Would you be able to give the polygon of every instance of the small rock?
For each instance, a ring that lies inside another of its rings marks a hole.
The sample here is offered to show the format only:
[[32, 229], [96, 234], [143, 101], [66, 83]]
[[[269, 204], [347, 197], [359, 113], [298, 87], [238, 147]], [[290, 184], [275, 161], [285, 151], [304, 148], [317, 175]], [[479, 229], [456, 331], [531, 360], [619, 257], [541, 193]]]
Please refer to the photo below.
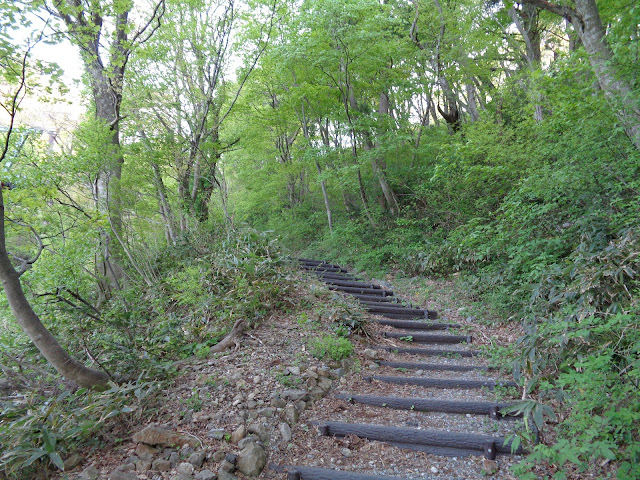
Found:
[[281, 423], [279, 427], [279, 430], [284, 442], [287, 443], [291, 441], [292, 437], [292, 433], [291, 429], [289, 425], [285, 423]]
[[255, 435], [251, 435], [247, 437], [246, 437], [239, 442], [238, 443], [238, 448], [241, 449], [245, 448], [249, 443], [256, 443], [260, 441], [260, 439]]
[[258, 404], [257, 401], [253, 400], [249, 400], [246, 405], [248, 409], [252, 409], [256, 408]]
[[330, 377], [331, 373], [331, 369], [327, 367], [322, 367], [317, 370], [319, 376], [322, 377]]
[[307, 404], [305, 401], [301, 400], [298, 401], [294, 403], [294, 405], [297, 412], [301, 413], [307, 408]]
[[322, 398], [325, 394], [325, 390], [319, 387], [315, 387], [308, 393], [311, 399], [314, 400], [318, 400]]
[[326, 377], [321, 377], [318, 381], [318, 387], [325, 391], [329, 390], [332, 386], [332, 382], [330, 378]]
[[267, 455], [264, 449], [255, 443], [252, 443], [248, 445], [239, 453], [237, 465], [237, 469], [246, 476], [256, 477], [261, 473], [266, 464]]
[[137, 474], [131, 471], [125, 471], [117, 469], [113, 471], [109, 477], [109, 480], [137, 480]]
[[215, 451], [213, 455], [213, 461], [217, 463], [222, 461], [223, 460], [224, 460], [226, 453], [223, 451]]
[[217, 476], [218, 480], [238, 480], [238, 477], [237, 477], [231, 473], [223, 470], [219, 470]]
[[247, 429], [249, 433], [254, 433], [258, 436], [261, 441], [266, 442], [269, 440], [270, 435], [265, 424], [259, 423], [255, 423], [248, 425]]
[[135, 470], [138, 472], [145, 472], [151, 469], [153, 463], [149, 460], [140, 459], [135, 462]]
[[286, 404], [286, 401], [279, 397], [279, 396], [277, 397], [272, 397], [270, 401], [271, 406], [277, 408], [284, 408]]
[[379, 353], [377, 350], [371, 349], [366, 349], [363, 351], [363, 355], [368, 359], [373, 360], [377, 360], [379, 357]]
[[144, 460], [152, 460], [155, 455], [159, 454], [159, 450], [156, 448], [150, 446], [143, 443], [139, 443], [135, 450], [136, 455], [140, 458]]
[[219, 429], [215, 428], [210, 430], [206, 434], [208, 438], [215, 440], [221, 440], [223, 439], [225, 435], [225, 430], [223, 429]]
[[437, 474], [439, 471], [437, 467], [433, 466], [430, 469], [430, 470], [433, 474]]
[[170, 446], [181, 446], [185, 444], [192, 445], [194, 448], [198, 443], [197, 439], [161, 427], [150, 425], [133, 435], [133, 441], [136, 443], [142, 443], [153, 446], [157, 445]]
[[184, 445], [180, 450], [180, 454], [183, 458], [188, 456], [195, 452], [195, 450], [191, 447], [188, 445]]
[[206, 469], [199, 472], [194, 476], [195, 480], [215, 480], [217, 475], [213, 472], [207, 469]]
[[281, 392], [281, 397], [286, 400], [292, 401], [294, 402], [299, 400], [303, 400], [308, 394], [305, 390], [295, 389], [288, 389]]
[[232, 473], [235, 469], [235, 465], [225, 459], [221, 463], [219, 469], [219, 473], [222, 471]]
[[231, 437], [231, 442], [235, 444], [236, 444], [245, 437], [247, 433], [247, 428], [243, 425], [241, 425], [238, 427], [232, 432]]
[[190, 463], [184, 462], [178, 465], [176, 469], [177, 473], [184, 475], [192, 475], [194, 471], [194, 467], [195, 466]]
[[157, 471], [169, 471], [171, 468], [171, 463], [169, 460], [160, 458], [158, 459], [157, 459], [152, 462], [151, 469]]
[[73, 454], [68, 457], [68, 458], [64, 460], [64, 471], [68, 471], [72, 470], [78, 466], [85, 462], [86, 459], [82, 456], [77, 454]]
[[419, 369], [415, 371], [415, 375], [418, 376], [424, 375], [424, 371], [420, 369]]
[[277, 408], [271, 407], [266, 407], [259, 409], [258, 412], [257, 412], [259, 416], [263, 416], [269, 418], [273, 417], [275, 413], [276, 409]]
[[206, 458], [206, 452], [202, 451], [198, 451], [200, 452], [195, 452], [191, 454], [188, 458], [187, 462], [194, 466], [194, 467], [199, 468], [203, 465], [204, 461]]
[[294, 366], [288, 366], [286, 370], [292, 375], [299, 376], [301, 373], [300, 367]]
[[349, 458], [353, 455], [351, 450], [347, 448], [343, 448], [341, 451], [342, 455], [348, 458]]
[[97, 480], [100, 474], [100, 472], [96, 467], [92, 466], [89, 466], [83, 470], [79, 477], [80, 480]]
[[176, 451], [172, 451], [174, 452], [171, 452], [168, 459], [170, 463], [171, 467], [175, 467], [178, 464], [179, 460], [179, 455]]
[[299, 413], [295, 406], [290, 404], [285, 407], [284, 413], [285, 419], [289, 425], [294, 425], [298, 422], [299, 418]]

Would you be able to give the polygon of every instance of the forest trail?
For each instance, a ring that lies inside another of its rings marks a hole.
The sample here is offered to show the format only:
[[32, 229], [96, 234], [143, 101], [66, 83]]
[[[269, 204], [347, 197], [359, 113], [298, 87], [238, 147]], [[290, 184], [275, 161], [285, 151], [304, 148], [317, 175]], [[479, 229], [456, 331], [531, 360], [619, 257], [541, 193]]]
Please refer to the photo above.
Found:
[[[195, 357], [179, 365], [178, 376], [154, 400], [143, 415], [125, 418], [111, 436], [121, 439], [112, 446], [84, 454], [82, 461], [59, 480], [242, 480], [247, 478], [302, 480], [373, 480], [380, 479], [465, 480], [480, 479], [513, 480], [509, 467], [520, 460], [520, 455], [512, 455], [504, 440], [516, 430], [517, 418], [500, 416], [500, 409], [509, 405], [518, 393], [507, 380], [495, 378], [474, 337], [487, 346], [494, 334], [502, 345], [513, 340], [511, 330], [489, 327], [466, 314], [450, 283], [425, 279], [405, 285], [402, 279], [389, 279], [414, 302], [399, 300], [386, 281], [371, 282], [359, 279], [339, 266], [303, 261], [304, 272], [291, 277], [296, 289], [289, 293], [298, 307], [265, 319], [243, 334], [234, 348], [202, 359]], [[368, 335], [354, 333], [349, 337], [354, 350], [340, 361], [313, 352], [313, 341], [338, 338], [333, 328], [355, 318], [364, 319]], [[442, 313], [419, 307], [426, 299]]]
[[[386, 287], [357, 278], [340, 266], [317, 260], [299, 259], [303, 269], [315, 275], [332, 289], [356, 297], [368, 311], [376, 316], [373, 321], [384, 329], [362, 353], [377, 364], [376, 375], [363, 375], [357, 380], [343, 383], [333, 395], [333, 407], [311, 423], [319, 431], [311, 443], [326, 442], [322, 437], [333, 437], [344, 466], [339, 469], [318, 466], [326, 461], [316, 458], [303, 464], [272, 466], [275, 471], [288, 473], [288, 480], [375, 480], [416, 477], [425, 478], [510, 478], [507, 472], [500, 473], [496, 458], [513, 455], [508, 435], [514, 431], [514, 417], [502, 415], [500, 410], [511, 405], [497, 400], [496, 390], [517, 386], [514, 382], [490, 378], [491, 369], [471, 347], [473, 336], [467, 333], [461, 324], [434, 321], [438, 316], [437, 312], [412, 305], [396, 297], [394, 292]], [[370, 466], [369, 456], [374, 457], [389, 449], [385, 446], [396, 447], [395, 460], [390, 466], [395, 475], [382, 475]], [[483, 458], [480, 472], [465, 460], [470, 456]], [[335, 448], [330, 446], [324, 458], [334, 462]], [[371, 452], [354, 460], [354, 451]], [[514, 453], [523, 453], [519, 446]], [[417, 451], [427, 455], [415, 455]]]

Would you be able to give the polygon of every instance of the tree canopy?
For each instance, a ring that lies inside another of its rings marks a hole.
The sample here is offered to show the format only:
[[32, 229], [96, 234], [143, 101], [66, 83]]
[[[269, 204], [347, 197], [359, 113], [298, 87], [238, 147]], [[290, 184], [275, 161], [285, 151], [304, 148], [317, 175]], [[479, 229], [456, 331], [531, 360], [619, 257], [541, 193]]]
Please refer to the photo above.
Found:
[[[313, 254], [374, 272], [395, 268], [409, 275], [452, 275], [505, 319], [528, 330], [512, 360], [526, 397], [542, 404], [557, 393], [566, 412], [558, 428], [559, 444], [536, 448], [521, 470], [541, 459], [562, 468], [566, 461], [587, 469], [593, 456], [614, 461], [621, 479], [638, 474], [638, 408], [640, 193], [640, 8], [619, 0], [520, 1], [434, 0], [148, 0], [0, 1], [1, 172], [0, 275], [13, 316], [2, 314], [6, 326], [15, 320], [63, 376], [88, 387], [132, 376], [167, 358], [174, 359], [214, 345], [239, 317], [224, 312], [223, 299], [258, 318], [265, 313], [260, 299], [276, 297], [278, 288], [255, 280], [261, 267], [251, 249], [269, 254], [269, 241], [245, 228], [269, 231], [291, 252]], [[45, 132], [18, 115], [25, 97], [63, 101], [65, 92], [56, 63], [33, 59], [35, 42], [64, 42], [76, 44], [81, 54], [86, 112], [68, 132]], [[198, 254], [220, 263], [205, 274]], [[560, 446], [575, 453], [562, 458]], [[594, 430], [595, 418], [608, 426]], [[179, 326], [185, 338], [170, 333]]]

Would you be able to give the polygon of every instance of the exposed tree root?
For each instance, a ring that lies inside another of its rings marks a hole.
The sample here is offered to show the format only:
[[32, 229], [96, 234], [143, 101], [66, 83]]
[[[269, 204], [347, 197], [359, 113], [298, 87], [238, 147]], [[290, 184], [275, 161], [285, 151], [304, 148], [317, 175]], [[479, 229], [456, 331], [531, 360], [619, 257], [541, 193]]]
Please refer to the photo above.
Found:
[[244, 332], [246, 327], [246, 322], [242, 319], [236, 321], [230, 332], [217, 344], [210, 348], [210, 354], [219, 353], [224, 351], [232, 347], [237, 350], [240, 346], [240, 338]]

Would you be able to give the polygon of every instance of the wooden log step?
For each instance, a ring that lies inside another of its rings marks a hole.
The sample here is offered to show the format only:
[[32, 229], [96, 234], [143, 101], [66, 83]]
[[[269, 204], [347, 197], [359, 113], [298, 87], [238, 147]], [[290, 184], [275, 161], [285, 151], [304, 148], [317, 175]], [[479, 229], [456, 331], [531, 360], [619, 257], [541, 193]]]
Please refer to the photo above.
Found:
[[[356, 424], [339, 422], [324, 421], [316, 423], [321, 435], [343, 437], [350, 435], [355, 435], [361, 438], [391, 443], [426, 445], [449, 448], [453, 448], [474, 451], [478, 455], [483, 455], [489, 444], [495, 449], [495, 453], [506, 454], [511, 454], [510, 442], [505, 445], [505, 437], [493, 437], [488, 435], [431, 430], [364, 424]], [[515, 453], [521, 453], [520, 446]]]
[[376, 319], [375, 322], [380, 324], [402, 329], [413, 330], [447, 330], [451, 328], [458, 328], [461, 326], [457, 324], [441, 323], [419, 321], [384, 319]]
[[316, 260], [310, 259], [298, 258], [297, 260], [302, 264], [312, 266], [323, 266], [335, 268], [344, 268], [339, 265], [333, 264], [329, 262], [322, 260]]
[[431, 311], [424, 309], [412, 308], [401, 305], [402, 306], [386, 305], [380, 305], [375, 302], [361, 302], [373, 311], [384, 313], [396, 313], [400, 314], [413, 315], [417, 317], [421, 317], [428, 318], [429, 312]]
[[[393, 319], [404, 320], [409, 320], [424, 319], [424, 316], [417, 316], [413, 314], [388, 313], [376, 312], [370, 312], [373, 314], [387, 318]], [[437, 312], [428, 312], [432, 315], [426, 318], [430, 319], [437, 319]]]
[[371, 299], [366, 300], [358, 299], [364, 306], [379, 307], [386, 307], [415, 310], [420, 308], [408, 305], [403, 303], [395, 304], [388, 304], [389, 300], [385, 300], [378, 297], [372, 296], [365, 296]]
[[353, 294], [353, 296], [363, 303], [368, 302], [372, 302], [376, 303], [380, 302], [387, 303], [398, 303], [401, 301], [395, 297], [381, 297], [373, 295], [359, 294]]
[[416, 343], [447, 343], [451, 344], [458, 343], [472, 343], [472, 337], [464, 335], [444, 335], [428, 334], [408, 332], [382, 332], [383, 337], [400, 339]]
[[363, 473], [313, 467], [297, 466], [285, 466], [284, 469], [287, 473], [287, 480], [410, 480], [406, 477], [388, 476], [375, 475]]
[[518, 385], [514, 382], [506, 381], [497, 381], [493, 379], [479, 380], [449, 379], [417, 377], [394, 376], [373, 376], [369, 377], [364, 377], [364, 381], [371, 381], [375, 380], [387, 383], [422, 386], [427, 388], [460, 389], [468, 389], [485, 388], [493, 389], [497, 386], [506, 387], [515, 387]]
[[304, 270], [316, 272], [329, 272], [338, 273], [342, 272], [343, 273], [349, 273], [346, 269], [334, 267], [314, 266], [306, 265], [301, 266]]
[[490, 418], [498, 420], [506, 417], [500, 413], [501, 409], [512, 406], [512, 404], [506, 404], [486, 402], [452, 401], [441, 399], [406, 398], [394, 397], [384, 397], [368, 395], [359, 395], [339, 394], [335, 397], [353, 403], [357, 403], [403, 410], [409, 410], [425, 412], [436, 412], [456, 414], [488, 415]]
[[441, 371], [455, 371], [459, 372], [480, 371], [488, 371], [490, 368], [483, 366], [459, 365], [441, 364], [416, 363], [402, 362], [378, 361], [378, 365], [394, 368], [400, 368], [416, 370]]
[[421, 310], [419, 314], [412, 312], [416, 309], [405, 309], [407, 313], [403, 313], [401, 309], [395, 312], [388, 312], [382, 307], [375, 306], [371, 305], [363, 304], [366, 310], [376, 315], [382, 316], [386, 318], [401, 320], [430, 319], [437, 319], [437, 312], [426, 310]]
[[374, 346], [373, 349], [385, 350], [392, 353], [400, 353], [425, 356], [435, 356], [450, 357], [454, 358], [458, 357], [474, 357], [481, 356], [481, 352], [476, 350], [463, 350], [429, 349], [411, 348]]
[[334, 290], [341, 291], [347, 293], [354, 293], [371, 295], [388, 296], [392, 296], [394, 295], [393, 291], [382, 289], [350, 287], [344, 286], [333, 285], [329, 284], [328, 287], [330, 290]]
[[361, 288], [376, 289], [383, 289], [380, 285], [362, 282], [360, 281], [354, 281], [338, 279], [323, 278], [323, 282], [333, 285], [340, 286]]
[[314, 273], [321, 279], [331, 279], [340, 280], [357, 281], [361, 280], [361, 279], [350, 274], [338, 273], [315, 272]]

